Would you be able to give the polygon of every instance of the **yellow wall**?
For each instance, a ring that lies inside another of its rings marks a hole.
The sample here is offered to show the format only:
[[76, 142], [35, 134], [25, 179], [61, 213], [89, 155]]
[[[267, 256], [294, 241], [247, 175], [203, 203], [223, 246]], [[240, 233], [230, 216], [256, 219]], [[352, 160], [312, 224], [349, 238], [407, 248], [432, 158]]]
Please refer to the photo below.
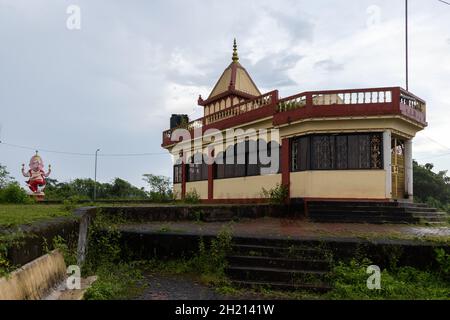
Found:
[[263, 186], [267, 190], [274, 188], [276, 185], [281, 183], [281, 174], [277, 175], [272, 175], [251, 177], [227, 179], [215, 180], [214, 183], [214, 199], [258, 199], [263, 198], [262, 193]]
[[180, 183], [178, 184], [174, 184], [173, 186], [173, 190], [175, 198], [175, 199], [180, 200], [181, 198], [182, 188], [182, 184]]
[[186, 193], [192, 192], [195, 189], [200, 196], [200, 199], [208, 199], [208, 181], [201, 181], [197, 182], [190, 182], [186, 183]]
[[290, 177], [291, 181], [291, 198], [325, 198], [370, 199], [386, 199], [386, 171], [382, 170], [344, 170], [342, 171], [311, 171], [292, 173]]

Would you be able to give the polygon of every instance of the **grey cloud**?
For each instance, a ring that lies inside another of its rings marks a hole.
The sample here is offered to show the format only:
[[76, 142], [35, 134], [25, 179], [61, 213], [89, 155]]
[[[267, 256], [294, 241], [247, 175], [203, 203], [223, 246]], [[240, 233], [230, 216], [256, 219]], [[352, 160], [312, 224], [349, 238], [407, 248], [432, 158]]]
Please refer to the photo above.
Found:
[[[306, 18], [304, 12], [297, 10], [296, 11], [294, 7], [290, 7], [291, 11], [282, 11], [272, 8], [266, 8], [266, 9], [270, 16], [276, 19], [278, 24], [282, 26], [290, 35], [294, 41], [311, 41], [313, 38], [314, 24]], [[290, 14], [285, 13], [290, 12]]]
[[320, 69], [321, 69], [328, 72], [339, 71], [343, 70], [345, 65], [342, 63], [338, 63], [336, 62], [332, 59], [326, 59], [316, 62], [314, 65], [315, 68]]
[[303, 57], [296, 54], [278, 54], [273, 56], [268, 56], [258, 61], [255, 65], [250, 65], [244, 58], [243, 63], [257, 85], [261, 87], [275, 89], [295, 85], [297, 84], [295, 80], [290, 77], [288, 73]]

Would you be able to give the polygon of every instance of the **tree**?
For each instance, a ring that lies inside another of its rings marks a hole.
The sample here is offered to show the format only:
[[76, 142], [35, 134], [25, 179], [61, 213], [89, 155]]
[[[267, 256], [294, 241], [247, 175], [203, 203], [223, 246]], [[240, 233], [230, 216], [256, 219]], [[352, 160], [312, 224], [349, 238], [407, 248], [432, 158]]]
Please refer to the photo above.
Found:
[[94, 185], [96, 185], [97, 199], [122, 199], [127, 200], [138, 199], [140, 200], [149, 198], [148, 197], [147, 193], [143, 190], [134, 186], [128, 182], [117, 177], [112, 183], [102, 183], [98, 182], [96, 183], [91, 179], [76, 179], [72, 181], [60, 183], [56, 180], [52, 179], [47, 180], [46, 194], [48, 199], [62, 199], [75, 198], [87, 200], [92, 198], [93, 195]]
[[4, 166], [0, 164], [0, 189], [6, 188], [8, 184], [14, 181], [14, 179], [8, 174], [10, 174], [7, 170], [6, 166]]
[[413, 164], [414, 174], [414, 193], [417, 200], [421, 202], [426, 202], [431, 205], [443, 208], [447, 207], [450, 203], [450, 177], [447, 176], [447, 171], [441, 171], [437, 173], [433, 172], [434, 165], [432, 164], [419, 165], [415, 160]]
[[155, 200], [168, 200], [172, 197], [170, 178], [163, 176], [159, 176], [151, 174], [143, 174], [143, 180], [149, 185], [151, 198]]

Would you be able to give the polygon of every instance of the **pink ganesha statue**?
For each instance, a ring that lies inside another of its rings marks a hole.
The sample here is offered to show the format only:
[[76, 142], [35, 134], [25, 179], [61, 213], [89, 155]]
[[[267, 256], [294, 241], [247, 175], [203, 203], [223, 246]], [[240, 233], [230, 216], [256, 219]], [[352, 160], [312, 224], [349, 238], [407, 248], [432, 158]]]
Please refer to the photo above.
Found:
[[43, 192], [45, 188], [46, 182], [46, 178], [50, 176], [51, 171], [51, 167], [49, 164], [47, 173], [43, 170], [44, 166], [43, 159], [38, 155], [38, 151], [31, 159], [29, 165], [29, 170], [25, 172], [25, 164], [22, 164], [22, 173], [24, 177], [28, 177], [30, 179], [26, 182], [30, 189], [35, 196], [44, 196]]

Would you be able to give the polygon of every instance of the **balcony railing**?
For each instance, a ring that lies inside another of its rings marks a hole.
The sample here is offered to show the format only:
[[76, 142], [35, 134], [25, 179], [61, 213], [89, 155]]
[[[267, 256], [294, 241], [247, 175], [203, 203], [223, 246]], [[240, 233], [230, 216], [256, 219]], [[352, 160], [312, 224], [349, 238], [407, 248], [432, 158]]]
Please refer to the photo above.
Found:
[[[303, 119], [311, 118], [351, 116], [402, 115], [414, 120], [422, 125], [426, 125], [426, 105], [425, 101], [398, 87], [391, 88], [359, 89], [324, 91], [306, 92], [278, 100], [278, 92], [274, 91], [261, 96], [213, 113], [202, 118], [182, 125], [172, 130], [163, 131], [163, 146], [172, 144], [171, 138], [173, 130], [181, 128], [191, 131], [201, 128], [205, 130], [216, 126], [220, 129], [224, 126], [236, 122], [235, 119], [253, 120], [273, 116], [273, 125], [280, 125]], [[252, 118], [247, 118], [248, 114], [252, 114]]]
[[266, 106], [270, 105], [277, 101], [273, 101], [278, 98], [277, 97], [276, 91], [274, 91], [261, 96], [252, 100], [246, 101], [219, 111], [205, 117], [205, 124], [208, 125], [227, 119], [237, 116], [244, 113], [259, 109]]

